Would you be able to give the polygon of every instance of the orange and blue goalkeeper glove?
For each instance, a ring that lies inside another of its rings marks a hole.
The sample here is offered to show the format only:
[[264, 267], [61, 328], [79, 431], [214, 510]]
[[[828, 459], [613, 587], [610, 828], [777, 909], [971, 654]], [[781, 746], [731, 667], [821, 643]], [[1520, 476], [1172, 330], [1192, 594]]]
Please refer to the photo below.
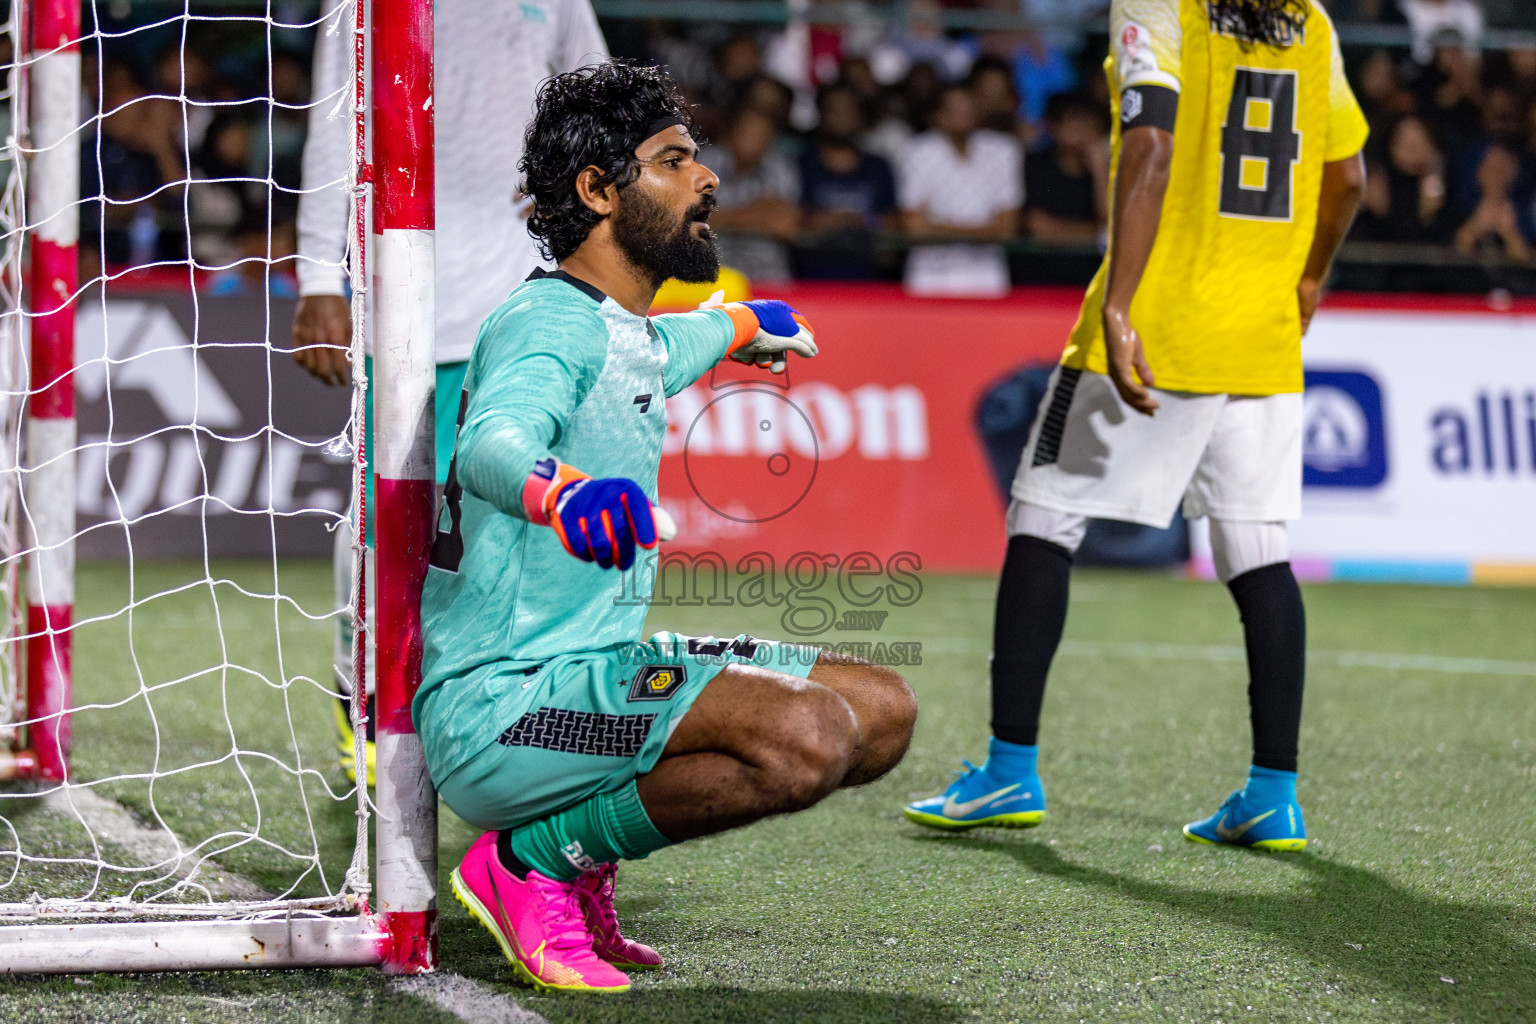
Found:
[[804, 317], [785, 302], [778, 300], [751, 300], [743, 302], [726, 303], [723, 307], [736, 326], [736, 335], [726, 354], [734, 360], [770, 369], [775, 374], [783, 373], [787, 364], [787, 354], [792, 352], [807, 359], [818, 354], [813, 332]]
[[531, 522], [552, 527], [565, 549], [576, 558], [607, 568], [631, 569], [635, 561], [636, 547], [651, 549], [658, 543], [657, 525], [650, 502], [638, 484], [626, 478], [592, 478], [551, 458], [538, 461], [523, 488], [523, 506]]

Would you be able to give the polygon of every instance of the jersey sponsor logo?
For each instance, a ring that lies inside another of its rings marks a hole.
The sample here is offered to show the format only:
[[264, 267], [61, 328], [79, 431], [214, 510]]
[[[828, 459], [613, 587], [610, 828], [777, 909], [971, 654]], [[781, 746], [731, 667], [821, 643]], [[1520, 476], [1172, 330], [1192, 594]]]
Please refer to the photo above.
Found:
[[656, 665], [643, 667], [634, 677], [628, 697], [628, 701], [659, 701], [669, 699], [686, 680], [686, 669], [680, 665]]
[[1144, 105], [1143, 93], [1138, 89], [1132, 88], [1126, 90], [1121, 96], [1121, 119], [1123, 123], [1129, 123], [1141, 115]]
[[1122, 82], [1133, 81], [1136, 76], [1159, 71], [1159, 64], [1152, 45], [1152, 35], [1146, 27], [1134, 22], [1128, 22], [1119, 36], [1118, 57], [1119, 75]]
[[653, 394], [649, 393], [634, 396], [632, 404], [640, 407], [639, 411], [643, 414], [647, 413], [652, 403]]
[[1381, 391], [1374, 379], [1362, 372], [1308, 370], [1305, 374], [1303, 425], [1304, 485], [1309, 487], [1374, 488], [1384, 483], [1388, 471], [1385, 421]]

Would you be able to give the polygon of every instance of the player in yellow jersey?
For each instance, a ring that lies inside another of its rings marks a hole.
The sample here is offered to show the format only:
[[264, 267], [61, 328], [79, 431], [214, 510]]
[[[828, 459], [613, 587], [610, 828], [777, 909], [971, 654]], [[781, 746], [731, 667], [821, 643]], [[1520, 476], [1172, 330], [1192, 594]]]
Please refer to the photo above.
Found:
[[1182, 499], [1185, 516], [1208, 517], [1216, 568], [1238, 605], [1245, 632], [1254, 753], [1248, 781], [1210, 817], [1184, 827], [1190, 840], [1299, 851], [1307, 840], [1295, 788], [1305, 654], [1305, 622], [1301, 596], [1289, 564], [1285, 521], [1301, 514], [1302, 342], [1337, 247], [1352, 221], [1364, 180], [1365, 120], [1346, 82], [1335, 28], [1315, 0], [1112, 0], [1109, 74], [1115, 114], [1111, 239], [1024, 452], [1008, 512], [1009, 547], [998, 596], [992, 665], [993, 737], [986, 765], [969, 770], [943, 794], [907, 805], [910, 820], [937, 828], [1037, 825], [1045, 818], [1045, 797], [1036, 766], [1036, 733], [1047, 673], [1061, 636], [1068, 600], [1069, 568], [1091, 516], [1166, 527]]

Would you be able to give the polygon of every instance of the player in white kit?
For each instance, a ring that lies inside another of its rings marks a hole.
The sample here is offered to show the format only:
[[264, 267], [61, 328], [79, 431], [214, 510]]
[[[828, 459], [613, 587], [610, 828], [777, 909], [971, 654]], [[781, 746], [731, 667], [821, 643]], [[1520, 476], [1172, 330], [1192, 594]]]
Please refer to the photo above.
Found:
[[[436, 417], [438, 483], [444, 483], [451, 455], [459, 396], [480, 323], [543, 261], [525, 225], [532, 205], [516, 188], [524, 135], [539, 84], [553, 75], [607, 59], [607, 48], [588, 0], [521, 0], [517, 3], [483, 3], [476, 0], [435, 0], [434, 27]], [[316, 43], [313, 78], [315, 97], [303, 159], [298, 229], [300, 299], [293, 326], [295, 360], [326, 384], [348, 385], [351, 324], [344, 266], [351, 198], [346, 186], [351, 140], [349, 74], [353, 60], [350, 3], [322, 25]], [[347, 601], [353, 574], [350, 545], [344, 531], [338, 531], [335, 574], [339, 605]], [[350, 623], [338, 627], [335, 656], [340, 687], [350, 692], [352, 669]], [[350, 778], [353, 741], [344, 709], [336, 705], [340, 752]], [[368, 777], [373, 776], [373, 744], [368, 744]], [[322, 99], [346, 95], [340, 103]]]

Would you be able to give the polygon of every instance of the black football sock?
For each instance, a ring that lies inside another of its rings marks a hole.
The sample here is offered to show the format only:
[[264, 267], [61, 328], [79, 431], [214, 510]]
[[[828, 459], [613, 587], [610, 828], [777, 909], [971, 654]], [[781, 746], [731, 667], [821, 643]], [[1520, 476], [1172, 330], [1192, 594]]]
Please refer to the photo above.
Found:
[[529, 869], [513, 852], [511, 842], [511, 830], [502, 830], [498, 832], [496, 842], [498, 859], [502, 866], [517, 879], [521, 880], [526, 879]]
[[1227, 583], [1238, 607], [1244, 631], [1250, 681], [1248, 690], [1254, 744], [1253, 765], [1291, 773], [1297, 771], [1298, 742], [1305, 673], [1305, 614], [1301, 594], [1288, 561], [1249, 570]]
[[997, 599], [991, 668], [992, 734], [1007, 743], [1035, 746], [1047, 675], [1061, 637], [1068, 605], [1072, 553], [1058, 545], [1034, 536], [1018, 535], [1010, 538]]

